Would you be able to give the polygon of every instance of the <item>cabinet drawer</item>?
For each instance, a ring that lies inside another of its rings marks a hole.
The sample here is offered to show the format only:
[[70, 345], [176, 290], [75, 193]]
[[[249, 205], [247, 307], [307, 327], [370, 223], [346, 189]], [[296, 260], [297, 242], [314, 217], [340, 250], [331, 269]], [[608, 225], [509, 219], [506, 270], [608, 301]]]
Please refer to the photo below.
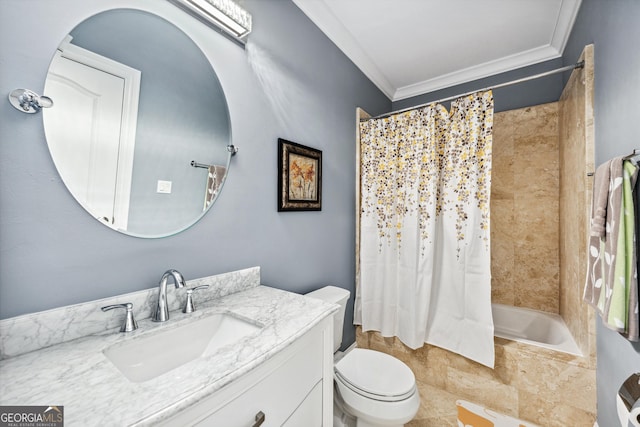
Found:
[[[265, 421], [261, 427], [280, 427], [294, 412], [313, 388], [322, 378], [322, 344], [320, 340], [310, 343], [283, 361], [280, 366], [240, 396], [228, 403], [201, 422], [194, 425], [201, 427], [238, 427], [253, 426], [256, 414], [260, 412], [265, 413]], [[322, 403], [320, 400], [320, 411]]]
[[321, 426], [323, 406], [322, 388], [324, 345], [324, 337], [327, 328], [316, 327], [288, 347], [257, 368], [213, 394], [167, 420], [161, 426], [237, 427], [253, 427], [256, 415], [261, 412], [266, 416], [262, 427], [295, 426], [298, 419], [311, 421], [297, 425], [314, 426]]

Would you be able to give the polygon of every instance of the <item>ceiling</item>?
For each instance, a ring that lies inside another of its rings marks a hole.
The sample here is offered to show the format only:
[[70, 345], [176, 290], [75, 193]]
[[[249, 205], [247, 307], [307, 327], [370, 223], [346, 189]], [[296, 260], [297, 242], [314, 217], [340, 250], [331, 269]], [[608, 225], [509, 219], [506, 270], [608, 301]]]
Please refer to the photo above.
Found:
[[559, 57], [563, 51], [582, 0], [293, 0], [296, 5], [355, 63], [372, 82], [393, 101], [403, 99]]

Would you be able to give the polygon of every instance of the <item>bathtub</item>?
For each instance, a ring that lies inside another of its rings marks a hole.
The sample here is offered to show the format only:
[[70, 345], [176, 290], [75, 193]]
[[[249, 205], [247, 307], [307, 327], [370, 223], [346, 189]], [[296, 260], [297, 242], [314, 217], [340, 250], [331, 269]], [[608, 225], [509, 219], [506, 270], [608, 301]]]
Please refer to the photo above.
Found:
[[498, 337], [528, 344], [576, 355], [583, 356], [564, 321], [559, 315], [536, 310], [499, 304], [492, 304], [494, 327], [494, 335]]

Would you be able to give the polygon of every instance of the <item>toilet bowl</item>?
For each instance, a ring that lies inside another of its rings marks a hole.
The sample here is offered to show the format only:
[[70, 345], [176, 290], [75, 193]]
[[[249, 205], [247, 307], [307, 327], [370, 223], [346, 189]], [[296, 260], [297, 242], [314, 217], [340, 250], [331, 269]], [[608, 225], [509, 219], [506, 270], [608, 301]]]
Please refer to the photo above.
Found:
[[349, 352], [335, 365], [334, 374], [335, 387], [337, 394], [333, 399], [341, 399], [341, 404], [346, 412], [357, 417], [357, 427], [372, 426], [401, 426], [410, 421], [418, 411], [420, 400], [415, 381], [415, 377], [411, 370], [401, 361], [387, 354], [372, 350], [356, 348]]
[[[399, 427], [410, 421], [416, 414], [420, 405], [420, 400], [415, 381], [415, 376], [407, 365], [393, 356], [373, 350], [355, 348], [342, 356], [334, 368], [334, 427]], [[344, 289], [328, 286], [307, 294], [307, 296], [340, 305], [340, 309], [334, 316], [334, 351], [338, 351], [342, 340], [342, 328], [346, 304], [350, 293]]]

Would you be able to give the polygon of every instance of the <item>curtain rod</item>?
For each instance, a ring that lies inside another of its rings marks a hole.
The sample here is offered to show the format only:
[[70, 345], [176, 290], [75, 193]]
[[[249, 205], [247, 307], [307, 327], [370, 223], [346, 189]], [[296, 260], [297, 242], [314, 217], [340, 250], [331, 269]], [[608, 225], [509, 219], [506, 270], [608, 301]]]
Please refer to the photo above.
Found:
[[492, 90], [520, 83], [540, 78], [559, 73], [575, 69], [583, 68], [585, 64], [585, 60], [578, 63], [552, 70], [522, 78], [487, 87], [448, 97], [418, 105], [386, 113], [373, 117], [362, 119], [359, 121], [364, 121], [381, 118], [385, 118], [390, 116], [396, 114], [424, 107], [436, 103], [444, 102], [473, 94], [477, 92]]

